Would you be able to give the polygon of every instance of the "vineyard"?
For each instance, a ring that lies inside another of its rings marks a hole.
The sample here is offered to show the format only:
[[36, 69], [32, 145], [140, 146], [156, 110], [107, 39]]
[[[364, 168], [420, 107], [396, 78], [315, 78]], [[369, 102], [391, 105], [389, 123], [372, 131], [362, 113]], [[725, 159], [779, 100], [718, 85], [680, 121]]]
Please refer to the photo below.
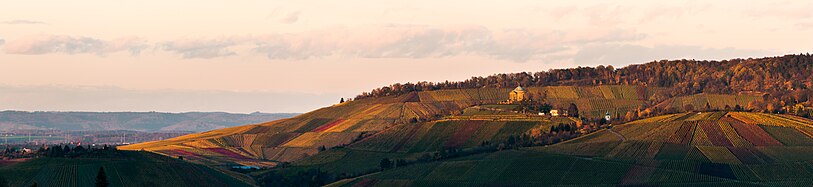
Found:
[[534, 128], [548, 130], [554, 123], [550, 121], [505, 121], [483, 120], [447, 120], [434, 122], [402, 125], [391, 128], [378, 134], [351, 145], [350, 149], [373, 151], [396, 152], [423, 152], [444, 150], [450, 148], [458, 148], [475, 147], [486, 141], [491, 142], [504, 142], [510, 136], [519, 136], [527, 133]]
[[[813, 148], [813, 121], [790, 116], [742, 112], [695, 112], [658, 116], [619, 125], [558, 144], [484, 156], [454, 162], [426, 163], [424, 168], [398, 168], [407, 173], [375, 175], [363, 178], [363, 183], [384, 185], [411, 184], [492, 185], [496, 182], [536, 176], [533, 180], [514, 182], [506, 185], [557, 185], [640, 184], [663, 183], [676, 185], [711, 184], [740, 184], [741, 180], [780, 181], [762, 172], [765, 164], [813, 161]], [[548, 131], [552, 125], [577, 123], [573, 118], [543, 116], [513, 112], [519, 105], [497, 104], [506, 100], [511, 88], [482, 88], [478, 89], [450, 89], [371, 98], [334, 105], [295, 117], [271, 122], [198, 133], [162, 141], [124, 146], [126, 150], [145, 150], [173, 157], [181, 156], [193, 162], [217, 166], [238, 165], [274, 166], [284, 161], [295, 165], [291, 170], [316, 167], [335, 172], [364, 172], [376, 168], [375, 162], [383, 158], [416, 158], [425, 154], [431, 155], [446, 150], [472, 149], [486, 143], [499, 144], [521, 135]], [[549, 87], [530, 87], [526, 89], [532, 98], [542, 99], [557, 109], [567, 108], [571, 103], [577, 105], [582, 116], [589, 118], [602, 118], [607, 111], [616, 116], [639, 110], [664, 89], [636, 86], [599, 86], [591, 87], [553, 86]], [[756, 96], [700, 94], [668, 100], [658, 105], [664, 107], [705, 106], [707, 102], [713, 108], [745, 104], [760, 98]], [[540, 161], [535, 158], [549, 158], [556, 162]], [[590, 160], [574, 158], [573, 154]], [[595, 176], [588, 179], [575, 176]], [[480, 172], [492, 169], [498, 170], [493, 172]], [[501, 156], [514, 155], [516, 159]], [[415, 176], [410, 179], [397, 176]]]
[[[774, 115], [751, 113], [737, 113], [715, 112], [713, 113], [689, 113], [673, 115], [631, 122], [611, 129], [627, 139], [623, 142], [611, 135], [609, 131], [601, 131], [560, 144], [549, 147], [541, 150], [565, 154], [584, 155], [596, 156], [624, 160], [654, 159], [659, 160], [708, 160], [714, 163], [734, 164], [747, 163], [767, 163], [777, 160], [796, 160], [801, 159], [791, 156], [800, 154], [778, 154], [776, 150], [802, 152], [797, 151], [813, 145], [813, 140], [804, 129], [813, 123], [805, 123], [805, 120], [794, 120]], [[612, 146], [608, 152], [606, 148], [599, 148], [595, 145]], [[802, 154], [812, 156], [813, 154]], [[813, 160], [813, 156], [808, 159]]]
[[[392, 183], [418, 185], [488, 186], [492, 185], [541, 186], [605, 186], [628, 185], [709, 186], [813, 186], [813, 147], [808, 142], [812, 140], [805, 130], [811, 123], [807, 120], [770, 114], [714, 112], [710, 113], [690, 113], [676, 114], [635, 121], [586, 135], [572, 140], [546, 147], [535, 147], [468, 157], [435, 163], [419, 164], [386, 171], [378, 174], [332, 184], [336, 186], [350, 186], [358, 184], [387, 185]], [[454, 136], [443, 138], [431, 138], [418, 144], [424, 147], [436, 147], [446, 145], [459, 145], [461, 134], [471, 134], [474, 130], [463, 128], [446, 129], [456, 122], [448, 121], [435, 124], [428, 134], [433, 137], [431, 131], [446, 132]], [[483, 128], [490, 122], [466, 124], [472, 128]]]
[[365, 185], [380, 186], [389, 185], [396, 181], [400, 184], [421, 185], [482, 186], [500, 185], [519, 186], [599, 186], [667, 184], [677, 186], [697, 186], [710, 185], [741, 186], [751, 184], [743, 179], [748, 176], [752, 178], [758, 178], [750, 168], [736, 168], [726, 164], [721, 164], [679, 161], [647, 162], [619, 162], [601, 159], [583, 159], [560, 155], [555, 155], [537, 152], [517, 151], [498, 152], [486, 157], [471, 157], [438, 163], [417, 164], [383, 172], [378, 174], [332, 184], [331, 186], [346, 186]]
[[656, 107], [664, 109], [671, 108], [683, 109], [687, 106], [691, 106], [695, 109], [703, 109], [708, 104], [712, 109], [716, 109], [720, 110], [725, 109], [727, 105], [731, 109], [738, 105], [742, 107], [747, 107], [750, 102], [764, 99], [758, 95], [736, 95], [714, 94], [710, 94], [702, 93], [688, 96], [682, 96], [669, 99], [657, 105]]
[[[518, 126], [520, 132], [511, 132], [520, 135], [531, 126], [538, 127], [555, 122], [548, 117], [518, 114], [511, 112], [513, 105], [494, 105], [507, 99], [512, 88], [478, 88], [476, 89], [449, 89], [410, 93], [401, 95], [377, 97], [343, 103], [318, 109], [292, 118], [259, 124], [229, 128], [188, 135], [157, 142], [150, 142], [120, 147], [125, 150], [145, 150], [173, 156], [180, 156], [179, 150], [198, 154], [189, 158], [193, 161], [197, 159], [199, 163], [215, 163], [219, 165], [237, 162], [247, 163], [249, 159], [259, 160], [254, 164], [262, 163], [261, 158], [273, 161], [290, 161], [304, 158], [314, 154], [319, 147], [329, 148], [351, 144], [363, 135], [388, 134], [392, 131], [400, 133], [412, 133], [422, 136], [431, 131], [427, 137], [391, 140], [378, 146], [360, 142], [358, 148], [382, 151], [403, 151], [435, 150], [454, 147], [470, 147], [486, 141], [495, 141], [505, 137], [502, 127], [513, 121], [523, 121]], [[546, 100], [560, 109], [574, 102], [581, 110], [585, 117], [600, 118], [607, 112], [621, 114], [638, 109], [653, 95], [663, 89], [637, 86], [602, 86], [589, 87], [555, 86], [551, 87], [527, 87], [530, 96]], [[442, 125], [431, 125], [433, 129], [414, 130], [403, 126], [411, 121], [443, 118], [454, 121], [503, 121], [501, 122], [488, 122], [479, 126], [455, 127], [461, 125], [449, 125], [456, 122], [436, 122]], [[368, 142], [375, 142], [375, 138], [384, 136], [372, 136]], [[475, 105], [483, 106], [474, 110]], [[460, 112], [464, 115], [452, 115]], [[439, 133], [435, 130], [445, 130]]]

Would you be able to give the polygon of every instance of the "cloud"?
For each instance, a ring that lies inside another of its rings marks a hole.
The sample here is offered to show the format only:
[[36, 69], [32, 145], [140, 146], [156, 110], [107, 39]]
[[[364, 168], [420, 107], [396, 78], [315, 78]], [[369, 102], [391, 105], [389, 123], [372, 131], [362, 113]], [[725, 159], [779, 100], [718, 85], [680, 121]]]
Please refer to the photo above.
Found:
[[808, 21], [810, 22], [801, 22], [796, 24], [797, 27], [804, 29], [809, 29], [813, 28], [813, 21]]
[[281, 23], [291, 24], [297, 22], [299, 18], [300, 13], [299, 11], [295, 11], [295, 12], [288, 13], [286, 16], [281, 19], [280, 20]]
[[721, 60], [725, 59], [755, 57], [768, 56], [775, 53], [767, 51], [727, 48], [708, 48], [697, 46], [675, 45], [668, 45], [649, 47], [637, 45], [630, 45], [609, 44], [605, 45], [592, 45], [579, 50], [573, 57], [573, 61], [578, 65], [611, 65], [619, 67], [633, 63], [644, 63], [659, 59], [697, 59], [710, 60], [714, 59]]
[[236, 55], [236, 52], [229, 50], [229, 47], [234, 46], [238, 41], [226, 38], [228, 39], [222, 39], [210, 40], [206, 39], [194, 40], [181, 40], [162, 43], [159, 48], [167, 51], [176, 53], [181, 55], [182, 58], [189, 59], [199, 58], [206, 59]]
[[93, 54], [102, 55], [122, 51], [127, 51], [132, 55], [137, 55], [148, 46], [145, 40], [137, 38], [121, 38], [113, 40], [105, 40], [88, 37], [78, 37], [58, 35], [37, 35], [11, 40], [3, 47], [5, 52], [11, 54], [17, 54], [36, 55], [54, 53], [79, 54]]
[[47, 24], [45, 23], [40, 21], [24, 20], [14, 20], [10, 21], [2, 22], [5, 24]]
[[368, 26], [345, 27], [341, 26], [295, 33], [273, 33], [257, 35], [218, 37], [214, 38], [189, 38], [150, 44], [137, 38], [105, 40], [88, 37], [54, 36], [36, 36], [13, 40], [4, 46], [6, 53], [17, 54], [41, 54], [56, 53], [79, 54], [84, 53], [103, 54], [126, 50], [136, 54], [150, 46], [157, 50], [176, 54], [185, 59], [209, 59], [213, 58], [255, 54], [264, 56], [272, 60], [300, 60], [333, 56], [355, 58], [393, 58], [408, 59], [439, 58], [459, 56], [478, 56], [494, 59], [521, 62], [550, 59], [573, 54], [585, 46], [602, 44], [627, 43], [643, 39], [647, 36], [630, 30], [616, 30], [587, 29], [571, 31], [520, 28], [516, 29], [490, 29], [482, 26], [470, 25], [445, 26], [441, 27], [417, 25], [372, 25]]
[[646, 36], [631, 31], [621, 30], [612, 30], [608, 31], [594, 30], [579, 32], [567, 32], [552, 30], [516, 29], [498, 30], [493, 30], [480, 26], [464, 26], [434, 27], [407, 25], [388, 25], [384, 26], [350, 29], [342, 27], [310, 32], [295, 34], [265, 36], [246, 40], [254, 42], [256, 46], [253, 51], [264, 55], [271, 59], [302, 59], [315, 58], [334, 55], [367, 58], [432, 58], [462, 55], [474, 55], [510, 61], [521, 62], [538, 59], [547, 55], [579, 48], [584, 45], [595, 43], [608, 43], [639, 40]]

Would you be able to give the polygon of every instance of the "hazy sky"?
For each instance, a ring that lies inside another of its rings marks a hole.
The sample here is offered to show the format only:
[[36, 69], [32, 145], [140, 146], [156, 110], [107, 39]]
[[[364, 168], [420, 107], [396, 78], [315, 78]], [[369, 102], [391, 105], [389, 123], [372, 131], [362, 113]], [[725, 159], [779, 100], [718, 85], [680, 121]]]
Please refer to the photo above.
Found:
[[529, 71], [608, 64], [618, 67], [660, 59], [717, 59], [772, 56], [813, 51], [813, 1], [543, 1], [539, 0], [519, 1], [384, 1], [380, 0], [312, 1], [308, 0], [286, 1], [139, 0], [25, 1], [0, 0], [0, 110], [119, 111], [149, 111], [306, 112], [374, 88], [398, 82], [459, 80], [498, 73]]

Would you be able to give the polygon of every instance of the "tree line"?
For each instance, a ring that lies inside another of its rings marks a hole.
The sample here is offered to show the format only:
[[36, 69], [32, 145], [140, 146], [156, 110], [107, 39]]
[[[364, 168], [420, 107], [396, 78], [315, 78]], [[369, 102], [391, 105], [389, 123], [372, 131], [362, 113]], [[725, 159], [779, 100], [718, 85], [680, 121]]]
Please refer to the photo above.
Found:
[[660, 95], [656, 95], [655, 100], [661, 101], [672, 97], [702, 93], [736, 94], [746, 92], [756, 92], [766, 94], [766, 102], [775, 103], [784, 106], [791, 104], [803, 103], [810, 106], [813, 99], [813, 64], [813, 54], [800, 54], [761, 58], [735, 59], [718, 61], [696, 60], [662, 60], [641, 64], [631, 65], [617, 69], [612, 66], [582, 67], [563, 69], [555, 69], [546, 71], [499, 74], [483, 77], [474, 77], [461, 81], [398, 83], [372, 90], [358, 95], [356, 99], [374, 97], [399, 95], [419, 91], [428, 91], [446, 89], [481, 88], [511, 88], [519, 85], [526, 86], [586, 86], [609, 85], [632, 85], [662, 87], [670, 90]]

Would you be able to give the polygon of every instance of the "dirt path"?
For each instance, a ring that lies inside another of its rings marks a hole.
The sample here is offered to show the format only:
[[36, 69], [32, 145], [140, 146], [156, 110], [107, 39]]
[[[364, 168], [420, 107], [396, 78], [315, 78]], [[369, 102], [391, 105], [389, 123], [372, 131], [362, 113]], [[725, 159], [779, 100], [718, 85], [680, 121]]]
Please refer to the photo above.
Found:
[[616, 132], [612, 129], [609, 129], [609, 133], [610, 132], [615, 135], [619, 137], [622, 141], [626, 141], [626, 138], [622, 135], [621, 134]]

